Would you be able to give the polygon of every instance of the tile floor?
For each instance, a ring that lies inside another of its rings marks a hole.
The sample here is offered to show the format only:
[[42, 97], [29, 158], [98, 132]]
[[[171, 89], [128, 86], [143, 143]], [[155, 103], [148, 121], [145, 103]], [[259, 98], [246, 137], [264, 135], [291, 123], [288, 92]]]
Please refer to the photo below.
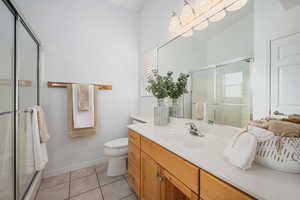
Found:
[[127, 182], [127, 175], [114, 177], [110, 177], [106, 176], [106, 172], [105, 167], [101, 166], [95, 166], [69, 172], [62, 175], [57, 176], [43, 179], [36, 197], [36, 200], [137, 200], [136, 196], [130, 188]]

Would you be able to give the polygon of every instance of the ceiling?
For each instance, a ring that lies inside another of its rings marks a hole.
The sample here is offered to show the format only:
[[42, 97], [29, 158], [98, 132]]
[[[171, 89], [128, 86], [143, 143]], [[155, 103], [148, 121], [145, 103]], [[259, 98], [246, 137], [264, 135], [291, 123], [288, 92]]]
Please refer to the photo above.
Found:
[[138, 12], [142, 9], [144, 2], [144, 0], [109, 0], [111, 1], [118, 6], [128, 9], [132, 11]]

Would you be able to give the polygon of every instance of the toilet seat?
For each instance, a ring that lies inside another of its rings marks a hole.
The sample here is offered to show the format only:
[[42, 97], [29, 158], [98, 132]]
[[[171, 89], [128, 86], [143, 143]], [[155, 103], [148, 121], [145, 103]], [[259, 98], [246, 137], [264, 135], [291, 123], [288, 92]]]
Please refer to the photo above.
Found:
[[124, 148], [124, 147], [127, 148], [128, 146], [128, 138], [118, 138], [120, 139], [116, 139], [108, 142], [103, 145], [107, 148], [115, 149]]

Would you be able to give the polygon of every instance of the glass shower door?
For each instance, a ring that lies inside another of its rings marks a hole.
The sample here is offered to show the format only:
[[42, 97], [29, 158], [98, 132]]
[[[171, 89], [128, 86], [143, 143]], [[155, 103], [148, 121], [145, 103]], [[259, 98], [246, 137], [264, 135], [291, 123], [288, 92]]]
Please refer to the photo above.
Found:
[[229, 125], [237, 127], [242, 127], [246, 126], [250, 119], [251, 114], [250, 99], [250, 74], [249, 67], [250, 63], [246, 61], [237, 62], [218, 67], [216, 71], [216, 100], [217, 106], [215, 112], [215, 121], [216, 123]]
[[31, 118], [32, 111], [32, 107], [38, 104], [38, 79], [37, 81], [38, 73], [38, 45], [24, 26], [21, 21], [17, 20], [17, 25], [17, 66], [18, 94], [17, 99], [18, 105], [17, 112], [18, 110], [17, 125], [17, 172], [17, 199], [22, 199], [27, 190], [31, 183], [36, 173], [34, 162], [32, 131]]
[[215, 85], [215, 67], [213, 67], [208, 69], [197, 71], [192, 73], [192, 119], [201, 120], [201, 115], [198, 110], [199, 109], [198, 107], [203, 105], [205, 102], [207, 106], [206, 108], [208, 110], [206, 111], [208, 121], [209, 120], [213, 120], [215, 100], [215, 89], [214, 91]]
[[14, 121], [14, 64], [13, 60], [14, 56], [14, 16], [2, 1], [0, 1], [0, 69], [0, 200], [13, 200], [14, 196], [14, 129], [13, 127]]

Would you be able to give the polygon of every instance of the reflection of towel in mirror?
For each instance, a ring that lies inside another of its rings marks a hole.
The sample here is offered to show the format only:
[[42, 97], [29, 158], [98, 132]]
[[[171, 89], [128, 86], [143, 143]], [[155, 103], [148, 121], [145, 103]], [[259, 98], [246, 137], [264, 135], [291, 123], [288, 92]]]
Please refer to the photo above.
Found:
[[206, 103], [195, 103], [195, 116], [196, 120], [206, 120]]
[[241, 134], [239, 132], [238, 134], [234, 136], [226, 148], [223, 154], [226, 159], [233, 165], [240, 168], [245, 170], [251, 168], [251, 167], [256, 155], [257, 141], [256, 137], [252, 134], [248, 133]]
[[86, 84], [79, 84], [77, 88], [77, 95], [78, 111], [80, 112], [89, 111], [89, 95], [90, 97], [89, 91], [90, 85]]
[[40, 138], [38, 120], [38, 111], [37, 107], [33, 107], [35, 108], [32, 108], [32, 122], [31, 120], [32, 126], [33, 147], [34, 155], [35, 169], [38, 171], [40, 171], [44, 169], [48, 160], [48, 156], [47, 152], [46, 145], [45, 143], [41, 143]]

